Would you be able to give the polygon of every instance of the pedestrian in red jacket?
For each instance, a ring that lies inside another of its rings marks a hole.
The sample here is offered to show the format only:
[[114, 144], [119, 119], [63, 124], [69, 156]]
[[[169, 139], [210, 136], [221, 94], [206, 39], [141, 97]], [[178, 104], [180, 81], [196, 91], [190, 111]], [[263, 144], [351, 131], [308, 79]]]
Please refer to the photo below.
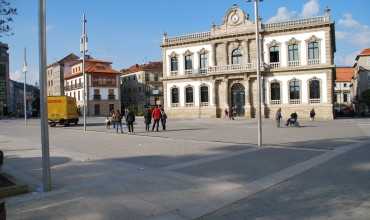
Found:
[[152, 112], [152, 117], [154, 121], [152, 128], [152, 130], [153, 132], [155, 127], [156, 127], [156, 131], [158, 132], [159, 122], [161, 118], [161, 111], [159, 107], [157, 105], [156, 107]]

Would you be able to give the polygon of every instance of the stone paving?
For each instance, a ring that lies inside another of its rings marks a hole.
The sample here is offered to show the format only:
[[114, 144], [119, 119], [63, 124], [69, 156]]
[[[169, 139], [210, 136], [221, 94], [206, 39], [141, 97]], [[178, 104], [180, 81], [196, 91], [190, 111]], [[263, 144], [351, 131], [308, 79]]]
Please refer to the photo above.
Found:
[[[332, 121], [301, 122], [302, 128], [275, 128], [273, 122], [268, 120], [264, 121], [264, 149], [256, 148], [256, 122], [252, 120], [238, 120], [234, 121], [215, 119], [169, 120], [167, 132], [145, 132], [142, 119], [138, 117], [135, 135], [117, 134], [112, 130], [105, 129], [102, 118], [89, 118], [88, 133], [83, 133], [82, 126], [70, 127], [59, 127], [50, 129], [50, 137], [53, 185], [53, 193], [37, 193], [41, 181], [39, 131], [37, 120], [31, 120], [25, 129], [22, 120], [0, 120], [0, 147], [5, 151], [6, 159], [4, 169], [31, 186], [36, 192], [26, 195], [7, 199], [7, 206], [10, 219], [193, 219], [204, 216], [208, 219], [225, 219], [219, 216], [231, 216], [229, 205], [239, 201], [246, 200], [242, 204], [249, 203], [248, 199], [272, 187], [278, 187], [292, 178], [296, 178], [308, 171], [316, 169], [340, 157], [369, 145], [370, 127], [370, 120], [366, 119], [361, 120], [351, 119]], [[213, 216], [207, 217], [208, 213], [217, 213]], [[251, 214], [249, 219], [259, 219]], [[244, 206], [240, 205], [240, 212], [244, 211]], [[328, 166], [335, 170], [335, 165]]]

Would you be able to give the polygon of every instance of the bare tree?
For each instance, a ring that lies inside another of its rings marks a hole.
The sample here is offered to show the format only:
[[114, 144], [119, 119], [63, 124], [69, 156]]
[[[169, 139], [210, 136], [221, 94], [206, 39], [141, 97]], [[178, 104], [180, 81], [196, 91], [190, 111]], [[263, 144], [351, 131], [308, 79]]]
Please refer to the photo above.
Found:
[[13, 35], [12, 29], [10, 25], [13, 21], [13, 15], [14, 17], [17, 13], [17, 12], [16, 8], [12, 7], [8, 0], [0, 0], [0, 37], [4, 36], [5, 35]]

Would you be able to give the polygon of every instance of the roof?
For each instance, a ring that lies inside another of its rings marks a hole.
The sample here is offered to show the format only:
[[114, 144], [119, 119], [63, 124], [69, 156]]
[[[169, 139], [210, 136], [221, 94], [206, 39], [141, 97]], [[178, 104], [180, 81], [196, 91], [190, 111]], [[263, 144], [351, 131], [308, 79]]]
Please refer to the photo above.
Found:
[[370, 56], [370, 48], [366, 48], [362, 50], [360, 54], [357, 55], [356, 60], [357, 61], [358, 60], [360, 56]]
[[54, 66], [55, 65], [62, 64], [69, 61], [78, 60], [79, 58], [78, 56], [73, 53], [71, 53], [61, 59], [47, 66], [48, 67]]
[[335, 81], [338, 82], [349, 82], [351, 81], [353, 76], [354, 76], [355, 68], [351, 67], [337, 67], [336, 70], [336, 77]]
[[160, 71], [162, 70], [163, 66], [162, 62], [158, 61], [154, 62], [151, 62], [144, 64], [139, 65], [139, 64], [132, 65], [132, 66], [126, 69], [121, 69], [123, 70], [119, 71], [125, 75], [132, 73], [138, 72], [141, 71], [151, 71], [155, 70]]
[[[114, 70], [111, 66], [111, 62], [107, 61], [100, 60], [96, 59], [87, 59], [85, 62], [85, 72], [89, 74], [97, 74], [112, 75], [116, 75], [120, 74], [120, 72], [116, 70]], [[80, 71], [80, 72], [72, 74], [71, 73], [71, 72], [65, 74], [65, 79], [70, 79], [82, 75], [82, 71]], [[81, 63], [79, 59], [79, 62], [75, 62], [70, 66], [70, 70], [74, 65]]]

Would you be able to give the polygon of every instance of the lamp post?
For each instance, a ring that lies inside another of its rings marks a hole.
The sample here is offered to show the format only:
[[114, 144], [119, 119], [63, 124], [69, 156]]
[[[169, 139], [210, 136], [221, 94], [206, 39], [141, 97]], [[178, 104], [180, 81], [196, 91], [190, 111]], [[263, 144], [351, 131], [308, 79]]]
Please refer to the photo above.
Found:
[[87, 42], [86, 25], [87, 21], [85, 17], [85, 14], [83, 14], [82, 34], [81, 41], [80, 49], [83, 56], [82, 61], [83, 79], [83, 120], [84, 132], [86, 132], [86, 119], [87, 97], [87, 79], [85, 71], [85, 59], [87, 48]]
[[255, 25], [256, 35], [256, 65], [257, 85], [257, 95], [258, 99], [257, 104], [257, 111], [258, 131], [258, 142], [257, 146], [262, 148], [262, 117], [261, 110], [262, 94], [261, 87], [262, 89], [261, 82], [261, 77], [260, 66], [261, 68], [260, 61], [260, 54], [261, 50], [260, 39], [259, 33], [260, 33], [259, 27], [260, 29], [260, 20], [259, 18], [258, 3], [263, 0], [247, 0], [247, 2], [254, 2]]
[[41, 130], [41, 134], [42, 156], [42, 175], [43, 191], [47, 192], [51, 190], [51, 185], [50, 162], [49, 141], [48, 122], [47, 111], [48, 111], [47, 107], [46, 80], [46, 16], [46, 0], [39, 0], [39, 61], [39, 69], [40, 91], [40, 108]]
[[22, 70], [24, 74], [24, 117], [25, 127], [27, 127], [27, 106], [26, 91], [27, 93], [26, 86], [26, 81], [27, 67], [26, 52], [26, 48], [24, 48], [24, 61], [23, 70]]

